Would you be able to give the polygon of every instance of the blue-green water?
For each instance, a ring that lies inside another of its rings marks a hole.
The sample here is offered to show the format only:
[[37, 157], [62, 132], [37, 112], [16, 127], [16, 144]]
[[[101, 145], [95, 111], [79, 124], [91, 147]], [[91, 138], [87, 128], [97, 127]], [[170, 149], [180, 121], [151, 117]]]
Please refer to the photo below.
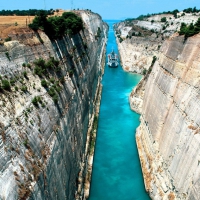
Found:
[[[133, 87], [135, 87], [142, 77], [138, 75], [124, 72], [120, 66], [117, 68], [109, 68], [106, 64], [105, 68], [105, 72], [102, 83], [103, 83], [103, 88], [97, 136], [94, 159], [90, 196], [89, 200], [145, 200], [150, 199], [145, 191], [139, 159], [135, 139], [135, 131], [139, 124], [139, 115], [131, 111], [129, 106], [128, 97]], [[107, 53], [114, 49], [118, 54], [117, 46], [112, 26], [117, 21], [107, 21], [110, 27], [108, 38]]]

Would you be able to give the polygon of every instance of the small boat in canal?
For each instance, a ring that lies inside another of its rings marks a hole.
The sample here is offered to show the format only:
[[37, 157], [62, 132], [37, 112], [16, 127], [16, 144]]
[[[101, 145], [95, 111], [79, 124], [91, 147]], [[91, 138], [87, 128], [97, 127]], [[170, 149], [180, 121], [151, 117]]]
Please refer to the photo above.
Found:
[[113, 49], [112, 51], [109, 55], [108, 53], [108, 63], [107, 63], [109, 67], [115, 68], [118, 67], [118, 63], [119, 65], [118, 60], [118, 56], [114, 51]]

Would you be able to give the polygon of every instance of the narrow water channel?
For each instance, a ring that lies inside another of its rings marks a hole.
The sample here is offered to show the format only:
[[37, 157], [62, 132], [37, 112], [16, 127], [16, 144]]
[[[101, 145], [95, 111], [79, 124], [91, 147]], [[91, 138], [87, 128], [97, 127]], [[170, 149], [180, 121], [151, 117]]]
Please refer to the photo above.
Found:
[[[131, 111], [128, 102], [128, 97], [133, 87], [135, 87], [140, 80], [142, 76], [124, 72], [120, 66], [117, 68], [109, 68], [106, 64], [105, 69], [105, 73], [102, 80], [103, 88], [102, 96], [99, 119], [98, 130], [95, 151], [93, 169], [90, 196], [89, 200], [146, 200], [150, 199], [145, 191], [142, 175], [135, 139], [135, 133], [136, 129], [139, 124], [139, 115]], [[108, 37], [107, 54], [114, 48], [115, 52], [118, 52], [117, 46], [112, 26], [116, 21], [109, 20], [108, 23], [110, 28]]]

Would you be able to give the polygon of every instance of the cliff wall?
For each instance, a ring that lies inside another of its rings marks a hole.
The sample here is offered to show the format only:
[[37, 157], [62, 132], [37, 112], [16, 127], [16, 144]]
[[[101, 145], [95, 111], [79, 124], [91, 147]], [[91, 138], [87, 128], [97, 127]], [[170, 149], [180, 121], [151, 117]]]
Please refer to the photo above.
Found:
[[158, 59], [155, 63], [145, 86], [145, 90], [141, 118], [141, 123], [137, 131], [136, 137], [146, 188], [152, 199], [200, 199], [200, 195], [199, 191], [200, 185], [200, 170], [199, 166], [200, 156], [200, 152], [199, 148], [200, 142], [199, 128], [200, 122], [200, 117], [199, 112], [200, 106], [199, 102], [200, 86], [200, 34], [190, 37], [185, 43], [183, 36], [174, 36], [164, 42]]
[[[84, 180], [88, 154], [86, 147], [88, 129], [91, 128], [94, 117], [95, 107], [98, 91], [100, 87], [100, 83], [104, 61], [105, 47], [108, 28], [99, 15], [89, 12], [79, 12], [84, 22], [84, 30], [72, 37], [66, 36], [58, 40], [52, 41], [41, 31], [35, 32], [26, 28], [11, 32], [8, 36], [12, 37], [12, 41], [0, 45], [0, 71], [2, 83], [0, 94], [1, 98], [0, 103], [0, 131], [0, 199], [76, 199], [83, 199], [83, 188], [84, 182], [78, 179], [81, 171]], [[35, 61], [40, 58], [48, 62], [53, 57], [60, 62], [48, 70], [46, 74], [36, 75], [36, 66]], [[11, 82], [11, 88], [6, 89], [5, 80]], [[101, 30], [100, 37], [97, 37], [98, 26]], [[46, 85], [41, 85], [42, 81], [49, 83]], [[79, 184], [79, 192], [76, 191]], [[54, 96], [51, 94], [54, 90]]]

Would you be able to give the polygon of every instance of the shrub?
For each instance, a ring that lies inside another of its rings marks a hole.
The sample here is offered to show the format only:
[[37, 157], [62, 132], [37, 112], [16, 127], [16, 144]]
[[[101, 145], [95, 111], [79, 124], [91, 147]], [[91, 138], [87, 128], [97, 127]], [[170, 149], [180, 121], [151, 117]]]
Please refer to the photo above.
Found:
[[38, 103], [42, 104], [43, 103], [41, 97], [39, 96], [35, 96], [32, 100], [33, 105], [37, 107], [40, 105]]
[[157, 57], [155, 56], [153, 56], [153, 60], [152, 61], [151, 66], [153, 66], [157, 59]]
[[28, 90], [27, 91], [27, 86], [24, 86], [24, 84], [21, 88], [21, 89], [23, 92], [27, 92]]
[[25, 78], [29, 78], [27, 76], [27, 72], [25, 71], [23, 71], [23, 75]]
[[37, 97], [34, 97], [32, 100], [32, 102], [34, 106], [38, 106], [38, 102]]
[[15, 87], [15, 91], [18, 91], [18, 87], [16, 85]]
[[50, 78], [50, 82], [53, 83], [55, 82], [55, 79], [54, 78]]
[[199, 17], [197, 21], [193, 26], [193, 23], [191, 23], [188, 27], [185, 23], [181, 23], [181, 25], [179, 33], [181, 35], [185, 35], [185, 39], [187, 39], [187, 38], [192, 36], [200, 32], [200, 19]]
[[13, 39], [11, 37], [7, 37], [5, 40], [5, 42], [11, 41]]
[[52, 86], [49, 90], [48, 92], [49, 94], [52, 98], [55, 103], [59, 102], [58, 101], [58, 96], [55, 89], [55, 86]]
[[28, 62], [27, 67], [30, 68], [31, 68], [31, 66]]
[[42, 76], [44, 71], [38, 66], [36, 66], [34, 70], [34, 73], [41, 77]]
[[144, 68], [142, 74], [145, 75], [146, 75], [147, 71], [146, 68]]
[[52, 99], [53, 99], [54, 103], [57, 103], [58, 101], [58, 95], [56, 95], [58, 94], [54, 95]]
[[2, 88], [9, 91], [11, 90], [11, 88], [10, 84], [8, 80], [4, 79], [3, 81], [2, 79]]
[[70, 77], [72, 77], [74, 73], [75, 72], [71, 69], [72, 70], [68, 70], [70, 71], [68, 72]]
[[8, 60], [10, 61], [10, 57], [9, 52], [5, 52], [5, 54]]
[[15, 79], [10, 79], [10, 83], [13, 87], [15, 83]]
[[47, 81], [43, 79], [41, 82], [41, 85], [46, 88], [47, 86], [48, 88], [48, 82]]
[[166, 17], [162, 17], [164, 18], [161, 18], [161, 22], [166, 22], [167, 21]]
[[45, 62], [42, 58], [38, 58], [40, 59], [34, 61], [34, 63], [37, 67], [38, 66], [42, 68], [46, 68], [45, 63]]

